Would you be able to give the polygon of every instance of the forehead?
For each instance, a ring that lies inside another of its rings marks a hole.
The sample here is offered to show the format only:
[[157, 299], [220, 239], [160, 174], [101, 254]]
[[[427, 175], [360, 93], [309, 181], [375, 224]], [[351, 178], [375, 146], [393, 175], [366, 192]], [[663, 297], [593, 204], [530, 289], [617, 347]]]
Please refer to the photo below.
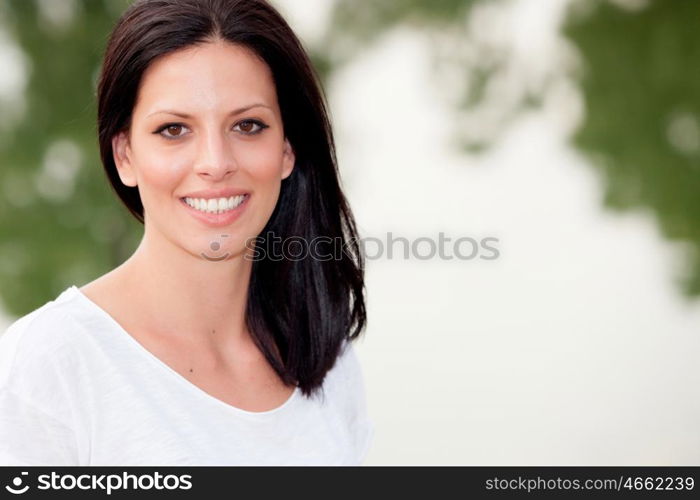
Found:
[[144, 73], [138, 94], [135, 112], [147, 112], [161, 106], [177, 108], [194, 112], [235, 107], [248, 104], [252, 101], [261, 102], [274, 107], [276, 103], [276, 92], [272, 74], [267, 64], [252, 51], [246, 47], [221, 41], [203, 43], [167, 54], [155, 60]]

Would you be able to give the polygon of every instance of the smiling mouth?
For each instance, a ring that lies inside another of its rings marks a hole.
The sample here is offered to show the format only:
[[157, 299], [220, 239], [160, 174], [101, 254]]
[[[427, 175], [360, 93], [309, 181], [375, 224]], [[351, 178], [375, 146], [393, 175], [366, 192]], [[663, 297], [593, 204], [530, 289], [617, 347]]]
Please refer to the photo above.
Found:
[[221, 261], [225, 259], [231, 255], [228, 253], [227, 252], [224, 256], [218, 257], [210, 257], [203, 253], [199, 254], [204, 258], [210, 261]]
[[199, 212], [207, 214], [220, 214], [235, 210], [237, 208], [250, 196], [247, 193], [246, 194], [224, 198], [213, 198], [209, 199], [184, 197], [179, 199], [185, 204]]

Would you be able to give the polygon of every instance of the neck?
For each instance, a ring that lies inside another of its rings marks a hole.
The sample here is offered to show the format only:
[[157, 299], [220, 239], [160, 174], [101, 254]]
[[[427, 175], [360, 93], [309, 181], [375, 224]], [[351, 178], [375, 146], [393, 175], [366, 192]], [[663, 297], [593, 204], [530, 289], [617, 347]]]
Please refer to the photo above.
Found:
[[198, 345], [221, 346], [232, 342], [237, 344], [250, 340], [245, 323], [245, 310], [252, 265], [252, 261], [243, 258], [243, 254], [233, 256], [221, 261], [211, 261], [199, 256], [194, 256], [163, 238], [148, 238], [146, 234], [134, 254], [121, 266], [127, 289], [133, 296], [130, 300], [136, 304], [143, 304], [145, 319], [153, 329], [176, 340], [191, 342]]

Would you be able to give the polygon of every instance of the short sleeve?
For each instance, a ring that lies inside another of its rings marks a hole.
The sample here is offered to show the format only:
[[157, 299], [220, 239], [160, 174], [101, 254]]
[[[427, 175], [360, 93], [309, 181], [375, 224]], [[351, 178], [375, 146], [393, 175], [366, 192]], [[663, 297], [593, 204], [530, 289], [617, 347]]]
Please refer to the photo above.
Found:
[[16, 321], [0, 337], [0, 465], [6, 466], [23, 465], [79, 465], [78, 444], [72, 422], [71, 405], [75, 398], [74, 391], [68, 388], [77, 384], [66, 375], [74, 369], [75, 361], [63, 334], [69, 327], [63, 315], [46, 307]]
[[67, 426], [45, 413], [6, 388], [0, 388], [0, 466], [33, 466], [46, 465], [57, 466], [78, 464], [76, 441], [73, 431]]

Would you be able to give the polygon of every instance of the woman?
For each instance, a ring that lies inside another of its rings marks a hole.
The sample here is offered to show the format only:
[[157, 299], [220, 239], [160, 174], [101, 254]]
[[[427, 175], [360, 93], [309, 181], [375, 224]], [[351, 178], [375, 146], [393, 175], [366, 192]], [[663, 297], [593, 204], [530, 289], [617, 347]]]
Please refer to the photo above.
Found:
[[363, 377], [351, 343], [365, 326], [363, 266], [353, 217], [339, 186], [333, 140], [321, 89], [304, 49], [281, 15], [263, 0], [147, 0], [135, 2], [120, 18], [109, 40], [98, 88], [98, 127], [102, 162], [114, 192], [144, 227], [143, 239], [134, 254], [117, 268], [83, 287], [71, 286], [52, 301], [16, 321], [0, 339], [0, 458], [5, 465], [148, 465], [361, 464], [375, 433], [366, 411]]

